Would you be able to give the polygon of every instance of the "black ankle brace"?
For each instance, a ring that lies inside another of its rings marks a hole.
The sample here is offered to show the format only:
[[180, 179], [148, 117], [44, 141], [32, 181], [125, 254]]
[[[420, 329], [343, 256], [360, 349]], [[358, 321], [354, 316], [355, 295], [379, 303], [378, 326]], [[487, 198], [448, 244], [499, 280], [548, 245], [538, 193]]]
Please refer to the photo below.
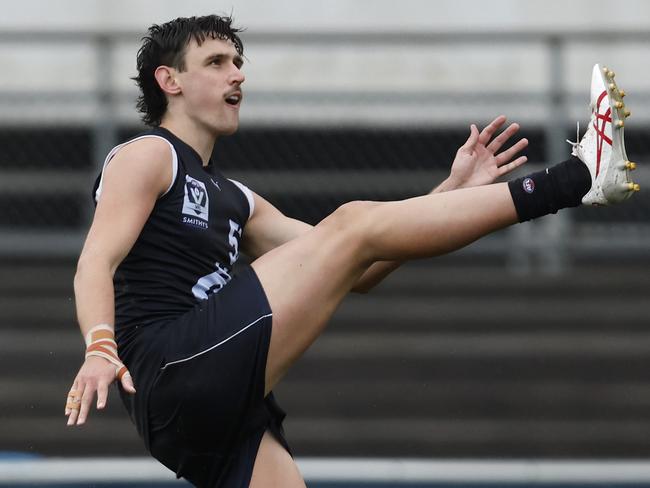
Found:
[[520, 223], [552, 213], [556, 213], [560, 208], [575, 207], [581, 204], [581, 199], [589, 190], [591, 186], [591, 176], [585, 164], [573, 155], [570, 159], [545, 170], [508, 182], [509, 187]]

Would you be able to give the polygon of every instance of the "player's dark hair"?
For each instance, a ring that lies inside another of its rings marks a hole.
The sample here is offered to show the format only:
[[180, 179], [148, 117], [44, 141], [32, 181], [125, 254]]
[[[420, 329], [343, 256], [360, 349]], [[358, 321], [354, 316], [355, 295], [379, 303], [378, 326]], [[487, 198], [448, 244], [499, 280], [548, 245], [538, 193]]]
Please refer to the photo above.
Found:
[[231, 41], [239, 54], [243, 56], [243, 44], [238, 34], [243, 29], [232, 27], [232, 17], [223, 17], [215, 15], [197, 17], [179, 18], [160, 25], [155, 24], [150, 27], [146, 36], [142, 38], [143, 43], [137, 54], [137, 67], [138, 75], [132, 78], [140, 88], [142, 94], [138, 97], [136, 107], [141, 114], [143, 122], [150, 126], [158, 126], [167, 109], [168, 101], [156, 80], [154, 74], [157, 68], [162, 65], [169, 66], [181, 71], [185, 70], [185, 54], [188, 43], [193, 39], [200, 45], [204, 42], [207, 37]]

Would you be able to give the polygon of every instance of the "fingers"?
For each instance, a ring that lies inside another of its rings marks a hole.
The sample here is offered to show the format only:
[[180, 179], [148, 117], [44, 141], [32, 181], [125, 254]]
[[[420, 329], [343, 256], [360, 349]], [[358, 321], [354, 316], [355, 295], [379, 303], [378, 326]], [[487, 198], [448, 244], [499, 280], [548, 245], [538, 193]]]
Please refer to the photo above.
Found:
[[121, 384], [125, 391], [132, 394], [136, 393], [136, 392], [131, 375], [127, 370], [121, 377]]
[[509, 173], [520, 166], [524, 164], [527, 160], [527, 156], [521, 156], [515, 160], [498, 168], [498, 172], [499, 176], [502, 176]]
[[96, 392], [97, 396], [96, 408], [102, 409], [106, 406], [109, 386], [118, 377], [127, 392], [135, 393], [132, 379], [126, 367], [118, 360], [118, 366], [113, 362], [101, 357], [96, 357], [91, 355], [86, 358], [79, 372], [68, 395], [66, 404], [65, 413], [68, 417], [67, 425], [80, 425], [84, 424], [92, 407], [93, 402]]
[[76, 425], [83, 425], [86, 420], [91, 406], [94, 398], [96, 389], [90, 384], [86, 384], [83, 395], [82, 394], [81, 405], [77, 419]]
[[511, 147], [505, 151], [499, 154], [496, 158], [497, 166], [500, 166], [508, 162], [514, 158], [516, 154], [520, 152], [528, 146], [528, 139], [523, 138]]
[[459, 149], [470, 153], [474, 151], [474, 148], [479, 139], [479, 133], [476, 125], [472, 124], [470, 127], [470, 134], [467, 140], [463, 146]]
[[97, 393], [97, 409], [103, 409], [106, 405], [107, 401], [109, 384], [100, 381], [96, 387], [91, 383], [85, 383], [78, 381], [69, 394], [65, 412], [68, 417], [67, 426], [78, 425], [83, 425], [87, 419], [90, 410], [93, 403], [95, 392]]
[[494, 154], [503, 146], [506, 141], [516, 133], [517, 133], [520, 127], [517, 123], [511, 124], [488, 145], [487, 144], [487, 149]]
[[77, 382], [75, 381], [72, 386], [69, 392], [66, 400], [65, 413], [66, 417], [70, 415], [74, 409], [78, 408], [78, 405], [80, 402], [81, 393], [78, 393], [77, 386]]
[[81, 404], [81, 400], [83, 393], [83, 389], [76, 380], [68, 395], [66, 406], [66, 415], [68, 415], [67, 426], [73, 425], [76, 423], [79, 413]]
[[106, 384], [101, 383], [98, 385], [97, 392], [97, 409], [103, 409], [105, 406], [107, 401], [108, 393], [108, 385]]
[[507, 119], [505, 115], [501, 115], [496, 118], [481, 131], [479, 139], [479, 143], [485, 145], [489, 142], [492, 137], [496, 132], [503, 124]]
[[96, 393], [97, 395], [97, 401], [96, 405], [98, 409], [104, 409], [107, 403], [108, 393], [110, 382], [103, 378], [88, 381], [78, 377], [69, 393], [66, 405], [65, 413], [68, 417], [67, 426], [78, 425], [83, 425], [87, 419], [90, 410]]

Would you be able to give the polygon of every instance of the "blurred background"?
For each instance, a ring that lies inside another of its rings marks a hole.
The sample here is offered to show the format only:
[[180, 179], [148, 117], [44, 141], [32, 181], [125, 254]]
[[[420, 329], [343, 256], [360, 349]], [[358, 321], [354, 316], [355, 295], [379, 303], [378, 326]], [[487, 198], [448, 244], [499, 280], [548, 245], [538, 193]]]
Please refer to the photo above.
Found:
[[500, 232], [450, 256], [407, 264], [368, 296], [350, 296], [326, 331], [275, 392], [288, 414], [286, 432], [297, 456], [406, 457], [433, 459], [646, 459], [650, 454], [650, 388], [649, 277], [650, 145], [650, 3], [640, 0], [559, 0], [427, 1], [423, 0], [231, 1], [114, 0], [5, 1], [0, 19], [0, 326], [0, 450], [7, 456], [138, 456], [146, 454], [114, 390], [106, 411], [94, 414], [82, 429], [65, 429], [64, 399], [83, 357], [83, 343], [75, 321], [72, 281], [77, 258], [92, 215], [91, 185], [109, 148], [143, 129], [135, 110], [135, 55], [147, 26], [179, 16], [231, 13], [244, 32], [246, 83], [239, 133], [217, 143], [215, 157], [222, 171], [269, 199], [288, 215], [315, 223], [342, 203], [354, 199], [392, 200], [424, 194], [444, 179], [458, 147], [466, 140], [471, 122], [483, 125], [501, 113], [522, 125], [521, 136], [529, 138], [527, 173], [568, 157], [578, 122], [587, 125], [591, 67], [598, 62], [614, 70], [632, 114], [625, 126], [628, 156], [640, 166], [632, 176], [643, 190], [617, 208], [579, 208]]

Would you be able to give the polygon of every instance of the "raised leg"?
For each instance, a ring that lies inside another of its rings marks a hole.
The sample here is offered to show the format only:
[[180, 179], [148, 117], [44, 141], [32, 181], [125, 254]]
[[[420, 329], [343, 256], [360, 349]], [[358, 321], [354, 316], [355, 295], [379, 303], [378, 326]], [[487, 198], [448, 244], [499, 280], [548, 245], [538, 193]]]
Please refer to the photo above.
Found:
[[371, 263], [380, 260], [405, 260], [440, 255], [460, 248], [491, 232], [517, 222], [517, 216], [507, 184], [497, 184], [414, 198], [397, 202], [353, 202], [343, 206], [306, 234], [262, 256], [252, 264], [267, 295], [273, 314], [273, 327], [266, 369], [266, 392], [270, 391], [292, 365], [316, 339], [343, 298]]

